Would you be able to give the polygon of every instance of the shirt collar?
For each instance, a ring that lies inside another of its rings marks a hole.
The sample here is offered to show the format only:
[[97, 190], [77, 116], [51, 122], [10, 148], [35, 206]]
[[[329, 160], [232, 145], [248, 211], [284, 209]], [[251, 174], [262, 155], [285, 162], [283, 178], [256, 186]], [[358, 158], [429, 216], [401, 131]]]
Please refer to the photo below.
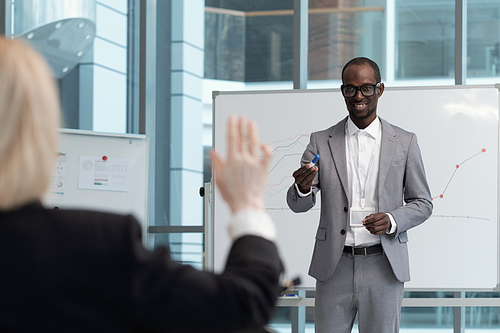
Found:
[[349, 116], [346, 124], [348, 137], [352, 136], [353, 135], [357, 132], [359, 131], [363, 131], [368, 134], [374, 138], [377, 138], [380, 130], [380, 125], [381, 127], [380, 121], [378, 115], [376, 117], [372, 123], [364, 129], [359, 129], [353, 122]]

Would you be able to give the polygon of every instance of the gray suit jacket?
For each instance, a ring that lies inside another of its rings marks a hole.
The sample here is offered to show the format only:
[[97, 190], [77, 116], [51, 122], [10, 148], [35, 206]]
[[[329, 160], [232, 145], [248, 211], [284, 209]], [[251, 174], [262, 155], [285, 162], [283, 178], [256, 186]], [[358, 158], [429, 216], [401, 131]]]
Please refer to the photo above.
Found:
[[[397, 231], [394, 235], [380, 234], [381, 243], [397, 279], [403, 283], [410, 280], [407, 245], [408, 239], [407, 230], [416, 226], [428, 219], [432, 212], [431, 194], [426, 179], [423, 163], [415, 134], [406, 131], [380, 119], [382, 127], [380, 167], [378, 181], [379, 212], [384, 212], [392, 214], [397, 224]], [[309, 163], [316, 154], [322, 154], [318, 164], [319, 171], [312, 188], [312, 195], [302, 198], [297, 193], [294, 184], [287, 191], [287, 203], [293, 212], [306, 212], [315, 205], [317, 192], [321, 189], [321, 213], [312, 260], [309, 271], [310, 275], [320, 281], [324, 281], [331, 277], [340, 259], [345, 242], [348, 225], [349, 191], [347, 171], [345, 140], [345, 130], [346, 118], [328, 129], [311, 134], [310, 141], [302, 157], [302, 165]]]

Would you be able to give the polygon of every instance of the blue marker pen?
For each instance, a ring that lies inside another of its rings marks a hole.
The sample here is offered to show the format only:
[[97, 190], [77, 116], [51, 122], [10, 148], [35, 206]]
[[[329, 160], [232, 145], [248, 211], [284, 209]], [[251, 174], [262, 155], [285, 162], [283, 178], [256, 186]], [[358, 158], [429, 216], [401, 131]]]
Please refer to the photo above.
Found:
[[313, 167], [317, 163], [320, 158], [320, 154], [317, 154], [309, 164], [309, 168]]

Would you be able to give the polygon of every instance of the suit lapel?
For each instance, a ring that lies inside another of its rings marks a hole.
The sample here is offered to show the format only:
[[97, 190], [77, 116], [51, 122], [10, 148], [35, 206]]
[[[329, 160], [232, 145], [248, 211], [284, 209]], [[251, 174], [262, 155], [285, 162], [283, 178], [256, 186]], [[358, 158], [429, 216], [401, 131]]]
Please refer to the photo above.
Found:
[[396, 135], [391, 125], [386, 121], [380, 118], [381, 122], [382, 129], [381, 131], [382, 135], [381, 139], [380, 156], [379, 179], [378, 184], [378, 197], [380, 201], [382, 195], [382, 191], [384, 183], [391, 165], [393, 153], [396, 145]]
[[347, 120], [347, 116], [346, 118], [333, 127], [328, 140], [334, 163], [335, 166], [342, 185], [349, 201], [350, 201], [348, 177], [347, 174], [346, 151], [345, 142], [345, 125]]

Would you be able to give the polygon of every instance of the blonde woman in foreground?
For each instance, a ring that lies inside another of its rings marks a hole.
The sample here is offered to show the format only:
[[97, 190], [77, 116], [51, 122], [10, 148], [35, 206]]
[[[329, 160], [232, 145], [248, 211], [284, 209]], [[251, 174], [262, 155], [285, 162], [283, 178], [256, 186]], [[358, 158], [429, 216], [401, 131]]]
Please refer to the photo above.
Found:
[[[233, 212], [229, 230], [234, 241], [224, 272], [218, 275], [200, 271], [173, 262], [166, 248], [147, 251], [141, 244], [140, 226], [134, 217], [80, 210], [48, 210], [39, 203], [49, 184], [57, 146], [60, 109], [55, 83], [43, 58], [30, 47], [20, 42], [0, 38], [0, 219], [0, 332], [231, 332], [257, 330], [270, 319], [276, 300], [281, 264], [275, 244], [275, 226], [263, 209], [263, 201], [270, 151], [259, 143], [256, 125], [243, 119], [230, 118], [228, 125], [228, 153], [226, 161], [213, 151], [212, 156], [219, 190]], [[264, 158], [258, 158], [263, 150]]]

